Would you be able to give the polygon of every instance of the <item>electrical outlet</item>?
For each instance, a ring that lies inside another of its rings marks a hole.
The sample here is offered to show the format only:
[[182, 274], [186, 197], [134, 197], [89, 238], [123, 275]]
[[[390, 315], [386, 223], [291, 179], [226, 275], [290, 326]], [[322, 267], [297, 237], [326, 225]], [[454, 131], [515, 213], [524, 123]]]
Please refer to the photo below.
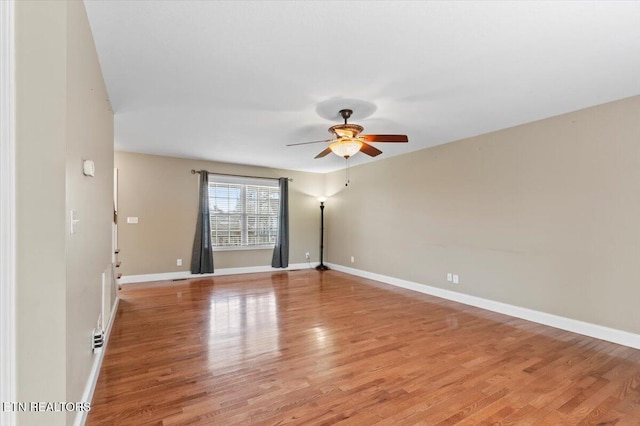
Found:
[[447, 280], [448, 282], [452, 282], [453, 278], [453, 274], [451, 273], [447, 273]]
[[455, 274], [454, 274], [452, 278], [453, 279], [453, 283], [455, 284], [459, 284], [459, 276]]
[[353, 256], [352, 255], [350, 259], [352, 264], [353, 263], [355, 262], [355, 257]]
[[176, 264], [178, 266], [182, 266], [182, 259], [177, 259]]
[[310, 253], [308, 252], [307, 251], [305, 255], [306, 259], [306, 260], [310, 260]]

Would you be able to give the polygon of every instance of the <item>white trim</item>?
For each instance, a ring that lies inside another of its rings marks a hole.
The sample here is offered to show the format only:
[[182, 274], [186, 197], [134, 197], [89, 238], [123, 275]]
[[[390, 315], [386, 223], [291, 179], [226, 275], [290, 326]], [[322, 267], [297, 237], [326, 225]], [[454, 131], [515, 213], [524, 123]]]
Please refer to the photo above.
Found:
[[213, 246], [213, 252], [230, 251], [256, 250], [269, 250], [273, 251], [275, 245], [254, 245], [232, 246]]
[[530, 309], [439, 288], [370, 272], [335, 264], [327, 264], [334, 270], [369, 279], [378, 281], [403, 288], [473, 306], [564, 330], [603, 340], [630, 347], [640, 349], [640, 334], [633, 333], [564, 317]]
[[[0, 402], [17, 402], [16, 383], [16, 229], [16, 198], [15, 175], [16, 160], [15, 153], [16, 146], [15, 135], [15, 56], [14, 45], [15, 5], [13, 0], [0, 1], [0, 143], [0, 232], [1, 236], [0, 241]], [[0, 424], [10, 426], [17, 424], [15, 412], [0, 410]]]
[[[94, 355], [94, 359], [91, 371], [86, 384], [82, 395], [81, 402], [87, 402], [91, 403], [99, 375], [102, 363], [107, 346], [119, 303], [119, 297], [117, 296], [111, 311], [110, 319], [105, 331], [104, 342], [103, 348]], [[82, 426], [85, 424], [88, 413], [87, 411], [78, 411], [75, 417], [74, 426]]]
[[181, 279], [194, 279], [230, 275], [265, 272], [272, 272], [292, 270], [303, 269], [308, 269], [311, 267], [306, 263], [300, 263], [296, 264], [291, 264], [286, 268], [274, 268], [270, 266], [260, 266], [218, 269], [212, 274], [193, 274], [189, 271], [185, 271], [162, 273], [139, 275], [134, 275], [122, 276], [119, 281], [119, 284], [126, 284], [146, 282], [157, 281]]

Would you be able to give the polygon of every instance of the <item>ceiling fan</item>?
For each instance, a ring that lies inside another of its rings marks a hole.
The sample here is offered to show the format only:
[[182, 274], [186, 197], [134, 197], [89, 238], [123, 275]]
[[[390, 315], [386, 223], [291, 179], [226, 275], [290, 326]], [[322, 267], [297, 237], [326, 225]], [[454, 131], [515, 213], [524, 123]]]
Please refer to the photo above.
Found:
[[344, 124], [340, 124], [332, 126], [328, 130], [335, 138], [325, 140], [290, 144], [286, 146], [294, 146], [325, 142], [329, 142], [330, 146], [318, 154], [315, 158], [322, 158], [332, 152], [341, 157], [347, 159], [354, 155], [358, 152], [362, 152], [372, 157], [379, 155], [382, 151], [367, 143], [372, 142], [384, 142], [407, 143], [409, 138], [405, 135], [359, 135], [364, 129], [361, 125], [347, 123], [353, 112], [351, 109], [343, 109], [338, 112], [344, 120]]

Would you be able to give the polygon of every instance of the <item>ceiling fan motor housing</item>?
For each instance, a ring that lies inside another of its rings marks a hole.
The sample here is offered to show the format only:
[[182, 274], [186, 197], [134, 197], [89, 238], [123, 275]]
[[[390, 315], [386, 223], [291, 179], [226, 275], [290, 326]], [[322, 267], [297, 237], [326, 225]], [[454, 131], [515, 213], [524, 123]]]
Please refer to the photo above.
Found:
[[338, 138], [345, 137], [351, 138], [355, 138], [365, 129], [361, 126], [356, 124], [342, 124], [338, 125], [335, 125], [329, 128], [329, 132], [333, 134]]

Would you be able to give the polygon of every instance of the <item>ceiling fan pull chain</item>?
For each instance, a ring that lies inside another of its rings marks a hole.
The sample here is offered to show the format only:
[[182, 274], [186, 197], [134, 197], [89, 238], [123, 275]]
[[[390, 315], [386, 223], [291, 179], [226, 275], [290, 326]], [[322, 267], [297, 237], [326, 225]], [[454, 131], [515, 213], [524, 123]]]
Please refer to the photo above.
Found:
[[345, 172], [346, 170], [346, 181], [345, 186], [348, 186], [349, 182], [350, 184], [349, 175], [349, 157], [345, 157], [346, 165]]

